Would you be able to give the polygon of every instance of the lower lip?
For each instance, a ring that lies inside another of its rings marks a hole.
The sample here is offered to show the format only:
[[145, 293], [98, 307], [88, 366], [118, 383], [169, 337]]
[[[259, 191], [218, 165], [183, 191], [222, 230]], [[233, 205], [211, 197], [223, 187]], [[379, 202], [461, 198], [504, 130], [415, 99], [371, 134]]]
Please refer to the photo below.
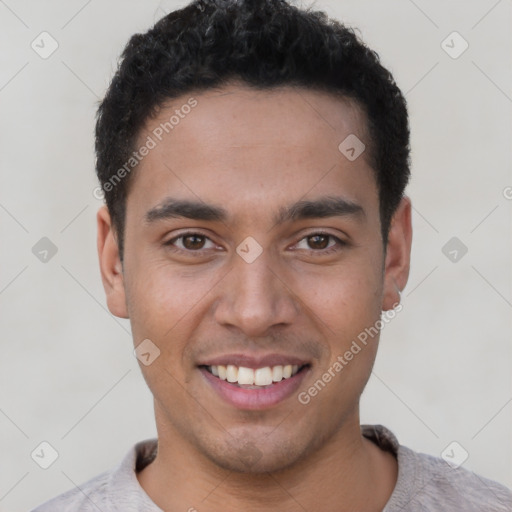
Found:
[[278, 404], [294, 394], [300, 386], [306, 375], [310, 371], [308, 366], [292, 377], [277, 382], [267, 388], [257, 389], [244, 389], [220, 379], [212, 374], [204, 368], [198, 368], [220, 397], [225, 401], [236, 408], [250, 410], [259, 410], [269, 408]]

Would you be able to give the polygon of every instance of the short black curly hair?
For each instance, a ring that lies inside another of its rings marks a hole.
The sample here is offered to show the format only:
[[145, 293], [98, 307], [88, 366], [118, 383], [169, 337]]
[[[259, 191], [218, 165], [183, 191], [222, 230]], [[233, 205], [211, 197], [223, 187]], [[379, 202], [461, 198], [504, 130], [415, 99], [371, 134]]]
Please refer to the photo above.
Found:
[[364, 44], [352, 30], [322, 12], [299, 8], [283, 0], [195, 0], [184, 8], [169, 13], [145, 33], [133, 35], [124, 49], [119, 65], [105, 96], [98, 109], [95, 138], [96, 170], [118, 239], [120, 254], [122, 259], [126, 201], [131, 175], [126, 168], [143, 125], [165, 102], [191, 92], [221, 87], [235, 81], [261, 90], [285, 86], [300, 87], [324, 91], [355, 101], [365, 115], [370, 142], [370, 162], [374, 171], [378, 188], [382, 236], [386, 245], [391, 218], [402, 198], [410, 175], [409, 123], [405, 99], [389, 71], [382, 66], [378, 55]]

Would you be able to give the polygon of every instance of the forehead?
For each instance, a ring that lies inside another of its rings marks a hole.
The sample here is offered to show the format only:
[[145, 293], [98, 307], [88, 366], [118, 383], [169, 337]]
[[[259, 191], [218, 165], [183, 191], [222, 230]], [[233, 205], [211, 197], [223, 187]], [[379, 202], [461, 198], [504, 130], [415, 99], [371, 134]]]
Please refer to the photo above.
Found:
[[141, 137], [156, 130], [156, 138], [172, 134], [179, 139], [181, 144], [193, 145], [198, 149], [209, 143], [217, 147], [223, 147], [229, 144], [233, 147], [237, 143], [254, 145], [262, 143], [268, 146], [271, 139], [276, 144], [290, 145], [294, 142], [303, 147], [308, 146], [306, 139], [311, 139], [312, 132], [334, 144], [333, 150], [338, 150], [336, 142], [342, 134], [356, 133], [362, 138], [366, 138], [366, 119], [359, 106], [355, 101], [343, 96], [316, 90], [290, 86], [267, 89], [258, 89], [244, 85], [232, 83], [221, 88], [188, 94], [164, 103], [152, 118], [148, 120], [141, 132]]
[[151, 138], [154, 146], [138, 165], [128, 198], [132, 195], [154, 207], [164, 195], [214, 202], [235, 208], [251, 201], [255, 206], [278, 201], [293, 196], [297, 200], [315, 193], [322, 194], [330, 193], [336, 188], [349, 194], [349, 200], [360, 203], [364, 193], [376, 196], [373, 171], [368, 164], [366, 151], [353, 161], [340, 151], [340, 143], [354, 136], [368, 147], [364, 116], [356, 105], [348, 100], [323, 92], [300, 88], [285, 87], [273, 89], [259, 90], [239, 85], [230, 85], [220, 89], [182, 96], [169, 102], [147, 121], [139, 136], [139, 147]]

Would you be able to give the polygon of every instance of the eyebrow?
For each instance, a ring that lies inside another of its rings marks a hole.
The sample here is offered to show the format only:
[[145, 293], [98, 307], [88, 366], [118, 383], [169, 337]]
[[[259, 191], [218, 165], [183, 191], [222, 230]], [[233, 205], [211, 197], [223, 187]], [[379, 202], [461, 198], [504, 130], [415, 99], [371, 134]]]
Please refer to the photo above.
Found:
[[327, 196], [312, 200], [301, 200], [287, 207], [282, 207], [274, 220], [274, 224], [279, 224], [307, 219], [334, 217], [338, 216], [343, 217], [350, 216], [365, 217], [365, 211], [361, 205], [345, 198], [336, 196]]
[[[339, 196], [327, 196], [312, 200], [301, 200], [288, 206], [280, 208], [274, 219], [274, 225], [301, 220], [342, 216], [365, 217], [365, 211], [360, 204]], [[229, 216], [227, 210], [220, 206], [192, 200], [183, 200], [169, 197], [157, 206], [149, 210], [145, 216], [146, 222], [151, 223], [172, 218], [185, 218], [196, 220], [226, 222]]]

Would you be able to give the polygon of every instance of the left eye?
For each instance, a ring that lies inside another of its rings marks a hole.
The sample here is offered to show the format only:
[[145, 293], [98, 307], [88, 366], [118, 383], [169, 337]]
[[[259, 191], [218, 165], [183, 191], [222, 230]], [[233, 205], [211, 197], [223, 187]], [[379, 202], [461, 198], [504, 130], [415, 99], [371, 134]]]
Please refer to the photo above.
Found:
[[[332, 235], [325, 233], [314, 233], [305, 237], [298, 243], [296, 247], [300, 249], [304, 249], [308, 250], [312, 249], [319, 250], [325, 250], [330, 249], [338, 244], [339, 245], [343, 245], [343, 242], [338, 238]], [[330, 245], [328, 240], [331, 239], [332, 243]]]

